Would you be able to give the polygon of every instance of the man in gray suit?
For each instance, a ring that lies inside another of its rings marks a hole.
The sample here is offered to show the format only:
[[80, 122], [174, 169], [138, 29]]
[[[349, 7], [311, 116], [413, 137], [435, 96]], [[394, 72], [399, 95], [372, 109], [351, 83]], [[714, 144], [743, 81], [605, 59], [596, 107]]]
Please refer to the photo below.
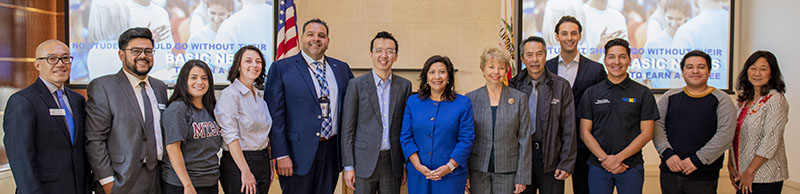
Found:
[[342, 134], [342, 149], [345, 184], [357, 194], [392, 193], [399, 194], [401, 186], [406, 180], [405, 161], [399, 139], [406, 102], [411, 92], [411, 82], [405, 78], [392, 74], [391, 67], [397, 59], [398, 45], [393, 35], [383, 30], [375, 36], [370, 45], [370, 55], [374, 67], [371, 72], [350, 80], [349, 85], [344, 98]]
[[162, 81], [148, 76], [149, 71], [153, 68], [153, 57], [154, 47], [152, 33], [146, 28], [132, 28], [124, 32], [119, 39], [119, 49], [118, 54], [123, 63], [122, 69], [116, 74], [104, 76], [91, 81], [87, 89], [88, 101], [86, 107], [87, 116], [86, 123], [86, 150], [89, 162], [95, 175], [95, 179], [100, 181], [105, 193], [160, 193], [160, 172], [159, 161], [163, 152], [162, 131], [160, 124], [160, 112], [165, 109], [166, 97], [166, 86]]
[[531, 138], [533, 150], [533, 165], [532, 172], [533, 180], [530, 187], [523, 193], [536, 194], [538, 189], [540, 194], [564, 194], [564, 180], [571, 175], [575, 167], [577, 152], [577, 133], [575, 125], [575, 116], [572, 90], [567, 80], [548, 70], [545, 64], [546, 56], [546, 46], [544, 40], [539, 37], [529, 37], [521, 43], [522, 61], [526, 66], [527, 71], [520, 72], [516, 77], [509, 81], [510, 86], [528, 94], [532, 121], [532, 134]]

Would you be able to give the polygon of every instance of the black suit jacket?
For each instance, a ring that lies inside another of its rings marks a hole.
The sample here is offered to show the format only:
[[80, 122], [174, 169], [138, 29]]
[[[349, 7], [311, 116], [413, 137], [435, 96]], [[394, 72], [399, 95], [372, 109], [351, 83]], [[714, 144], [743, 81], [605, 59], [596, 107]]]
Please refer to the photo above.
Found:
[[65, 94], [68, 98], [74, 119], [75, 143], [71, 143], [69, 131], [63, 116], [51, 116], [50, 109], [60, 108], [47, 87], [41, 79], [37, 79], [32, 85], [12, 95], [7, 102], [3, 125], [5, 133], [4, 142], [6, 147], [10, 165], [17, 187], [17, 193], [33, 194], [42, 193], [91, 193], [91, 177], [84, 149], [84, 142], [85, 100], [83, 96], [65, 87]]
[[[607, 78], [607, 75], [603, 65], [590, 59], [585, 57], [582, 55], [577, 55], [580, 57], [578, 65], [578, 71], [575, 79], [571, 87], [572, 87], [575, 107], [579, 107], [580, 101], [582, 96], [587, 88], [601, 82]], [[547, 69], [556, 74], [558, 74], [558, 61], [560, 56], [556, 56], [546, 62]]]

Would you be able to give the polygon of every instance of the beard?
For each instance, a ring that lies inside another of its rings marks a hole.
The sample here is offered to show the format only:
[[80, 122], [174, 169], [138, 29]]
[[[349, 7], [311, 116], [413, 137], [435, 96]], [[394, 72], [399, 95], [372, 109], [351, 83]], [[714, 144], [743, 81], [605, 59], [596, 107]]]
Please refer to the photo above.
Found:
[[146, 59], [135, 59], [134, 62], [125, 62], [124, 67], [126, 68], [135, 74], [141, 76], [146, 76], [151, 70], [153, 66], [152, 64], [144, 71], [139, 71], [137, 67], [135, 61], [140, 60], [147, 61], [145, 62], [150, 63], [150, 61]]

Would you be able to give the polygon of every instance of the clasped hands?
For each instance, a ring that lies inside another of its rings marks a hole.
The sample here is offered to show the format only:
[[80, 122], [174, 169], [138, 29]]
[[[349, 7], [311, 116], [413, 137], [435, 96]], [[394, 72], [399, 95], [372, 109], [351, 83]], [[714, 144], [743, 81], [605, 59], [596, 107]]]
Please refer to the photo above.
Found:
[[686, 159], [681, 160], [678, 155], [673, 155], [667, 159], [666, 163], [671, 172], [680, 172], [686, 174], [684, 175], [688, 175], [697, 170], [697, 167], [692, 162], [690, 157], [684, 158]]
[[418, 171], [426, 177], [427, 178], [425, 179], [437, 181], [442, 179], [441, 178], [448, 174], [452, 172], [448, 166], [446, 164], [439, 167], [432, 171], [427, 167], [421, 164], [413, 164], [417, 171]]
[[613, 174], [619, 174], [624, 172], [631, 167], [621, 162], [625, 159], [616, 155], [605, 155], [607, 156], [597, 158], [601, 162], [603, 162], [601, 164], [604, 169]]

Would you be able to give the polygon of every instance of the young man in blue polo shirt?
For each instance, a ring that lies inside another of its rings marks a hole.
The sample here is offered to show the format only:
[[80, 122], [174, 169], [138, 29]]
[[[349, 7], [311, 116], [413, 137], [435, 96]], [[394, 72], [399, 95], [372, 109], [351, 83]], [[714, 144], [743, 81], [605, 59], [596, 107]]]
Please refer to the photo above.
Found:
[[631, 63], [629, 43], [623, 39], [616, 38], [606, 42], [604, 63], [608, 72], [606, 80], [588, 88], [582, 98], [577, 117], [581, 117], [580, 134], [582, 139], [593, 155], [588, 160], [589, 165], [588, 182], [590, 194], [612, 194], [616, 186], [618, 193], [631, 194], [641, 194], [644, 180], [643, 160], [641, 150], [652, 138], [653, 134], [654, 121], [660, 118], [653, 94], [648, 88], [632, 80], [628, 76], [627, 70]]
[[653, 143], [661, 157], [660, 178], [662, 193], [667, 194], [680, 194], [684, 193], [709, 194], [717, 193], [719, 172], [723, 165], [723, 154], [732, 142], [737, 109], [730, 98], [726, 93], [707, 84], [711, 68], [711, 57], [704, 52], [695, 50], [686, 54], [680, 63], [681, 70], [686, 86], [669, 90], [658, 100], [658, 108], [661, 118], [656, 121]]

